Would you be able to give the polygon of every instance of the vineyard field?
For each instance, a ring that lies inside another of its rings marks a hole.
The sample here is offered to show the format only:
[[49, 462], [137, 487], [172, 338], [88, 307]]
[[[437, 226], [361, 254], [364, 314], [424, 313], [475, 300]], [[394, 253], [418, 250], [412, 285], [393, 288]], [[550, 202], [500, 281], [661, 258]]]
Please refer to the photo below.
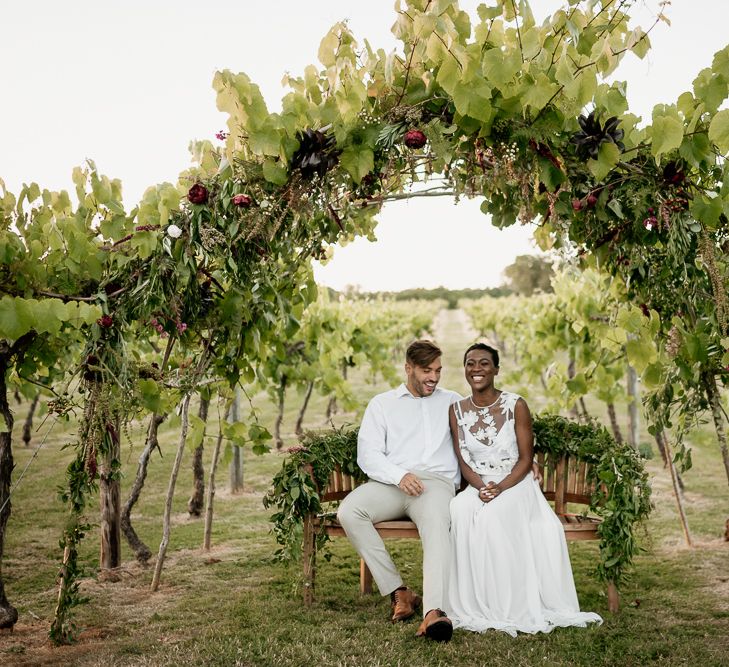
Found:
[[[73, 452], [61, 447], [75, 436], [76, 422], [58, 423], [37, 452], [51, 422], [36, 418], [37, 429], [29, 448], [22, 447], [20, 432], [27, 404], [13, 406], [16, 416], [14, 481], [31, 462], [14, 495], [3, 570], [8, 591], [21, 615], [13, 634], [0, 635], [0, 663], [20, 667], [42, 665], [291, 665], [398, 665], [406, 654], [411, 665], [480, 664], [484, 654], [510, 655], [512, 665], [639, 665], [647, 663], [719, 665], [729, 651], [729, 563], [722, 522], [726, 519], [726, 484], [718, 450], [708, 425], [690, 436], [694, 466], [684, 475], [688, 516], [697, 546], [692, 550], [684, 546], [668, 475], [658, 456], [648, 461], [655, 505], [630, 582], [622, 592], [622, 612], [609, 616], [602, 587], [591, 575], [596, 544], [569, 544], [581, 607], [598, 612], [607, 619], [601, 627], [560, 629], [545, 637], [456, 634], [452, 643], [442, 646], [415, 640], [415, 623], [394, 626], [387, 622], [389, 603], [378, 596], [358, 597], [358, 559], [345, 539], [334, 542], [331, 561], [320, 560], [316, 604], [305, 611], [296, 586], [298, 570], [272, 562], [275, 545], [261, 500], [284, 454], [273, 451], [259, 457], [245, 450], [243, 493], [228, 492], [226, 466], [219, 467], [211, 551], [202, 551], [202, 520], [189, 518], [186, 505], [191, 488], [191, 450], [186, 450], [173, 507], [172, 535], [166, 568], [158, 591], [150, 594], [151, 567], [142, 568], [124, 543], [122, 566], [99, 579], [96, 527], [81, 544], [80, 558], [87, 571], [80, 590], [91, 599], [76, 612], [80, 641], [69, 646], [51, 647], [46, 636], [56, 601], [55, 577], [59, 566], [59, 527], [65, 512], [56, 497]], [[161, 456], [153, 454], [146, 486], [132, 516], [141, 538], [155, 550], [160, 540], [162, 508], [178, 433], [165, 423], [160, 429]], [[464, 392], [460, 366], [461, 352], [475, 336], [464, 310], [443, 310], [437, 316], [432, 333], [444, 350], [443, 386]], [[421, 587], [420, 547], [409, 541], [393, 542], [394, 557], [413, 587]], [[122, 439], [122, 497], [127, 494], [144, 436], [143, 425], [132, 425], [133, 445]], [[389, 385], [383, 379], [372, 385], [365, 374], [355, 369], [348, 379], [361, 403]], [[297, 443], [292, 428], [303, 397], [292, 391], [285, 409], [282, 433], [287, 447]], [[304, 427], [322, 427], [328, 398], [314, 391]], [[263, 391], [253, 398], [261, 423], [271, 429], [277, 407]], [[355, 411], [335, 415], [338, 424], [357, 421]], [[204, 462], [207, 477], [211, 448], [206, 440]], [[598, 414], [598, 403], [587, 397], [588, 409]], [[218, 420], [214, 402], [210, 411], [210, 425]], [[393, 362], [394, 372], [401, 377], [402, 362]], [[508, 354], [501, 364], [505, 368], [512, 364]]]

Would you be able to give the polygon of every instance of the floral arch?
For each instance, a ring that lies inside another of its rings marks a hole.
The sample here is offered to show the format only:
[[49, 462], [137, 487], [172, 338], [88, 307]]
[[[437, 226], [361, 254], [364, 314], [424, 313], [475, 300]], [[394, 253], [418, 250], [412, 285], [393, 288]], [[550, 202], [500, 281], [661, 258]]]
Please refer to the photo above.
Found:
[[[410, 184], [429, 180], [432, 194], [484, 198], [481, 208], [494, 225], [533, 224], [542, 247], [573, 247], [584, 261], [623, 279], [630, 301], [618, 326], [624, 333], [626, 354], [642, 375], [655, 430], [689, 417], [696, 406], [710, 405], [721, 434], [718, 388], [726, 376], [728, 350], [725, 249], [729, 240], [729, 194], [725, 158], [729, 145], [729, 110], [720, 108], [729, 93], [729, 47], [719, 52], [678, 101], [654, 107], [651, 124], [643, 127], [627, 107], [624, 84], [605, 82], [629, 51], [643, 58], [649, 47], [648, 32], [629, 26], [628, 3], [572, 1], [539, 25], [525, 0], [492, 0], [470, 18], [454, 0], [407, 0], [399, 6], [394, 31], [403, 49], [388, 54], [357, 42], [344, 22], [333, 26], [318, 49], [322, 69], [309, 65], [301, 77], [290, 77], [280, 113], [269, 113], [259, 88], [244, 74], [221, 71], [213, 78], [218, 107], [229, 116], [222, 149], [204, 141], [193, 146], [196, 166], [181, 174], [178, 184], [153, 185], [133, 211], [123, 211], [119, 183], [97, 173], [92, 163], [73, 176], [80, 205], [74, 209], [67, 194], [26, 187], [17, 198], [3, 191], [1, 337], [2, 378], [13, 368], [20, 377], [34, 377], [74, 341], [82, 343], [78, 367], [84, 383], [85, 406], [76, 459], [67, 472], [70, 514], [55, 631], [59, 639], [67, 632], [67, 612], [77, 601], [75, 548], [85, 529], [82, 517], [99, 469], [102, 491], [115, 483], [120, 424], [126, 415], [144, 410], [155, 414], [182, 400], [184, 445], [190, 394], [212, 378], [232, 387], [241, 378], [252, 381], [260, 361], [283, 351], [277, 323], [286, 322], [285, 334], [295, 333], [301, 313], [317, 295], [309, 260], [322, 257], [331, 243], [373, 233], [378, 212], [389, 199], [411, 196]], [[140, 361], [129, 351], [131, 342], [165, 349], [158, 368]], [[0, 450], [0, 502], [8, 493], [12, 458], [9, 439]], [[251, 423], [236, 437], [259, 447], [264, 431]], [[60, 415], [69, 410], [69, 396], [60, 389], [54, 407]], [[4, 378], [0, 410], [12, 427]], [[5, 528], [9, 505], [0, 510], [0, 527]], [[179, 350], [183, 360], [169, 368], [170, 357]], [[729, 454], [720, 440], [728, 473]]]

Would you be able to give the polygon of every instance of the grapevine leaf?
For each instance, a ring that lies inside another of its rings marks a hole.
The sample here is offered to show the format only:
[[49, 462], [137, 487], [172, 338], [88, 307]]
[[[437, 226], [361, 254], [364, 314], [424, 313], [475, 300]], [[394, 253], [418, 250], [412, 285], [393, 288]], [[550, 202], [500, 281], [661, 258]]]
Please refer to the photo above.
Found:
[[718, 111], [711, 121], [708, 134], [710, 140], [715, 143], [721, 152], [725, 155], [729, 150], [729, 108]]
[[654, 345], [648, 340], [644, 340], [640, 338], [630, 338], [626, 344], [626, 352], [629, 362], [636, 370], [641, 375], [648, 365], [656, 361], [657, 353]]
[[611, 142], [606, 142], [600, 145], [600, 146], [597, 160], [591, 159], [588, 160], [588, 167], [597, 181], [603, 180], [612, 169], [616, 166], [620, 159], [620, 150], [617, 145]]
[[336, 63], [336, 52], [339, 46], [339, 37], [336, 31], [338, 26], [334, 26], [325, 36], [321, 41], [318, 52], [319, 61], [326, 67], [333, 67]]
[[138, 387], [142, 403], [146, 409], [152, 412], [159, 412], [162, 404], [160, 398], [160, 390], [158, 385], [154, 380], [147, 378], [139, 380]]
[[365, 176], [373, 170], [374, 166], [374, 152], [369, 148], [361, 146], [349, 146], [343, 150], [340, 160], [342, 165], [352, 177], [356, 183], [360, 183]]
[[659, 363], [650, 363], [645, 369], [641, 377], [642, 381], [648, 389], [659, 387], [661, 383], [663, 371], [663, 366]]
[[722, 211], [722, 201], [720, 197], [709, 197], [705, 194], [701, 192], [691, 203], [690, 212], [695, 219], [699, 221], [706, 227], [710, 229], [715, 229]]
[[677, 116], [665, 115], [655, 116], [654, 114], [652, 129], [651, 153], [657, 158], [666, 153], [676, 149], [680, 146], [683, 140], [683, 125]]
[[707, 110], [712, 113], [716, 111], [727, 96], [729, 89], [727, 85], [727, 79], [723, 76], [712, 73], [711, 68], [705, 68], [699, 74], [693, 82], [694, 95], [698, 99], [704, 102]]
[[242, 446], [246, 444], [247, 440], [247, 432], [245, 422], [236, 421], [238, 422], [224, 423], [223, 426], [223, 433], [225, 437], [231, 441], [233, 445]]
[[195, 415], [189, 415], [189, 422], [190, 428], [188, 437], [191, 447], [197, 447], [202, 443], [205, 431], [205, 422], [199, 417]]
[[461, 69], [457, 60], [448, 54], [443, 61], [439, 69], [436, 80], [448, 95], [452, 95], [460, 81], [461, 77]]
[[265, 179], [269, 182], [278, 185], [283, 185], [287, 182], [288, 174], [285, 166], [272, 160], [266, 160], [263, 165], [263, 174]]
[[30, 304], [24, 299], [5, 296], [0, 301], [0, 338], [4, 338], [12, 340], [16, 340], [33, 328], [34, 320]]
[[534, 81], [528, 85], [522, 97], [522, 103], [525, 107], [529, 106], [538, 111], [542, 109], [558, 90], [559, 86], [548, 78], [543, 72], [540, 72]]

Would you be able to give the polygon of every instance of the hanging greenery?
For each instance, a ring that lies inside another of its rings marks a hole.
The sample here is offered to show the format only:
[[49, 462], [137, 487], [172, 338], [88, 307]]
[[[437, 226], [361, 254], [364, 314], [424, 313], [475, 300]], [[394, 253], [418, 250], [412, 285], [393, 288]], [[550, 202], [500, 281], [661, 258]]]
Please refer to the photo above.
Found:
[[538, 415], [534, 420], [535, 450], [557, 456], [566, 454], [592, 465], [590, 469], [590, 479], [595, 485], [590, 504], [590, 512], [601, 518], [602, 522], [598, 527], [600, 555], [597, 573], [600, 580], [622, 583], [635, 556], [640, 550], [637, 540], [636, 532], [641, 523], [646, 520], [651, 510], [649, 478], [641, 457], [628, 443], [617, 443], [604, 426], [597, 423], [578, 423], [557, 415]]

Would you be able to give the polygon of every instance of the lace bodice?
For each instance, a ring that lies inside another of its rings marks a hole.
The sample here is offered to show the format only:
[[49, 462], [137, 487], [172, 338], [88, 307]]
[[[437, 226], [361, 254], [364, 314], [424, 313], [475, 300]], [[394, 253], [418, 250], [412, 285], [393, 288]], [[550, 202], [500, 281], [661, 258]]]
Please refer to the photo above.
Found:
[[516, 438], [514, 414], [515, 406], [520, 396], [510, 392], [502, 391], [498, 398], [492, 405], [484, 407], [476, 407], [470, 397], [454, 404], [459, 431], [458, 437], [461, 454], [465, 462], [476, 472], [481, 475], [508, 474], [518, 460], [518, 448]]

